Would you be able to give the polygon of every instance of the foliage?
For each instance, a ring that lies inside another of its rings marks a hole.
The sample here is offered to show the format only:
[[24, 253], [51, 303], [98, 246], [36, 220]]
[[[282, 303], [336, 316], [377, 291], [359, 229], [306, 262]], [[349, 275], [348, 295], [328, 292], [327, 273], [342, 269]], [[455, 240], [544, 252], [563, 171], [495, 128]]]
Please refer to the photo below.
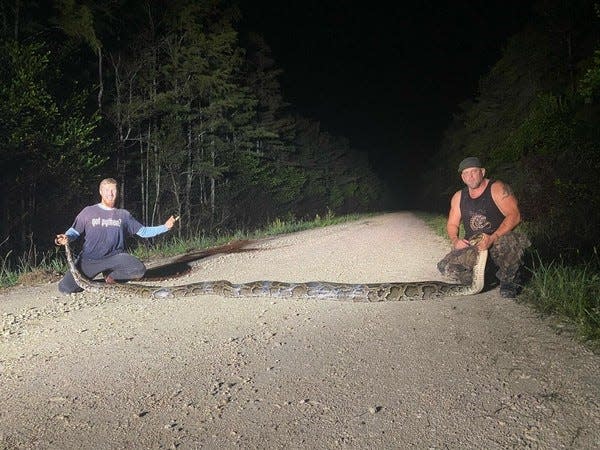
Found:
[[3, 258], [0, 265], [0, 286], [5, 287], [15, 285], [19, 277], [18, 273], [11, 269], [11, 265], [10, 265], [8, 260], [10, 256], [11, 252], [9, 251]]
[[540, 311], [545, 314], [552, 314], [567, 319], [575, 325], [578, 335], [587, 340], [595, 340], [600, 339], [600, 269], [599, 262], [597, 258], [576, 266], [560, 263], [544, 263], [541, 259], [531, 268], [532, 277], [519, 299], [531, 303]]
[[[61, 76], [59, 71], [51, 65], [52, 54], [39, 43], [23, 44], [9, 39], [0, 43], [0, 96], [3, 100], [0, 104], [0, 165], [1, 169], [0, 186], [3, 193], [1, 202], [3, 222], [1, 235], [11, 239], [10, 247], [18, 253], [22, 252], [30, 243], [32, 235], [46, 234], [48, 223], [40, 223], [37, 217], [47, 217], [57, 209], [45, 201], [64, 189], [77, 189], [85, 176], [98, 169], [105, 159], [90, 149], [94, 141], [95, 119], [84, 114], [82, 104], [83, 92], [74, 90], [69, 97], [59, 98], [53, 86]], [[56, 180], [65, 181], [61, 186]]]
[[596, 180], [600, 162], [600, 109], [594, 98], [598, 87], [596, 77], [598, 66], [597, 50], [590, 44], [598, 40], [598, 28], [590, 16], [593, 11], [592, 2], [584, 0], [572, 3], [550, 2], [537, 4], [538, 18], [508, 41], [501, 58], [481, 80], [479, 94], [475, 102], [465, 102], [446, 133], [439, 153], [433, 158], [432, 171], [424, 175], [427, 180], [436, 180], [424, 198], [439, 211], [447, 206], [449, 196], [462, 185], [453, 169], [466, 155], [478, 155], [483, 159], [488, 175], [509, 182], [516, 194], [524, 217], [530, 224], [531, 236], [537, 249], [547, 258], [563, 257], [576, 259], [589, 252], [598, 244], [596, 231], [600, 225], [600, 186]]
[[[13, 286], [19, 283], [24, 283], [24, 280], [41, 278], [41, 281], [48, 282], [48, 275], [51, 275], [54, 280], [58, 274], [63, 273], [67, 270], [67, 266], [66, 261], [56, 255], [56, 251], [49, 251], [37, 258], [32, 260], [36, 263], [31, 263], [32, 259], [26, 256], [18, 258], [17, 264], [12, 264], [9, 258], [11, 257], [11, 250], [0, 259], [0, 287], [6, 287]], [[40, 277], [36, 277], [35, 274], [40, 274]]]
[[122, 192], [120, 203], [147, 225], [162, 223], [173, 212], [183, 218], [178, 238], [191, 238], [211, 231], [263, 225], [288, 214], [304, 218], [330, 209], [336, 212], [365, 211], [377, 204], [381, 189], [365, 157], [355, 152], [345, 139], [329, 135], [314, 120], [295, 116], [283, 98], [277, 77], [281, 74], [266, 42], [257, 34], [238, 35], [239, 10], [226, 0], [153, 2], [89, 2], [38, 0], [0, 9], [0, 96], [2, 186], [0, 237], [12, 237], [7, 246], [14, 266], [17, 254], [36, 254], [30, 248], [49, 248], [52, 235], [65, 230], [81, 207], [96, 200], [97, 181], [108, 176], [118, 179]]
[[580, 95], [584, 98], [585, 102], [589, 104], [596, 102], [600, 93], [600, 50], [596, 50], [592, 59], [592, 64], [590, 68], [588, 68], [581, 80], [579, 90]]
[[599, 28], [592, 1], [582, 0], [574, 2], [549, 1], [537, 3], [537, 18], [508, 41], [501, 58], [482, 79], [477, 99], [462, 104], [450, 127], [446, 130], [440, 150], [432, 159], [432, 169], [423, 176], [428, 186], [423, 201], [431, 205], [434, 211], [447, 210], [449, 197], [462, 186], [454, 169], [465, 155], [478, 155], [483, 159], [488, 176], [510, 182], [518, 198], [527, 231], [539, 259], [530, 265], [532, 274], [522, 298], [535, 304], [543, 311], [568, 317], [576, 323], [582, 336], [592, 339], [600, 338], [600, 312], [598, 308], [598, 264], [596, 250], [599, 246], [597, 229], [600, 225], [600, 184], [596, 181], [600, 166], [600, 105], [598, 101], [600, 82]]
[[311, 229], [324, 227], [356, 220], [363, 216], [355, 214], [341, 216], [337, 216], [329, 209], [326, 214], [322, 217], [318, 214], [311, 220], [299, 220], [293, 217], [289, 217], [285, 219], [277, 218], [265, 227], [263, 230], [253, 233], [253, 237], [275, 236], [276, 235], [291, 233]]
[[[427, 224], [429, 228], [433, 230], [435, 234], [446, 239], [450, 243], [447, 233], [446, 228], [447, 220], [447, 216], [442, 215], [433, 213], [426, 211], [415, 211], [415, 214]], [[463, 234], [462, 225], [461, 226], [461, 234]]]
[[514, 132], [520, 156], [520, 173], [527, 176], [515, 176], [514, 186], [521, 192], [520, 197], [524, 209], [534, 224], [539, 243], [543, 246], [553, 243], [555, 254], [571, 253], [578, 249], [589, 252], [597, 242], [596, 230], [600, 224], [600, 188], [596, 180], [596, 174], [600, 166], [598, 114], [585, 108], [580, 98], [576, 97], [560, 103], [555, 96], [542, 95], [524, 124]]

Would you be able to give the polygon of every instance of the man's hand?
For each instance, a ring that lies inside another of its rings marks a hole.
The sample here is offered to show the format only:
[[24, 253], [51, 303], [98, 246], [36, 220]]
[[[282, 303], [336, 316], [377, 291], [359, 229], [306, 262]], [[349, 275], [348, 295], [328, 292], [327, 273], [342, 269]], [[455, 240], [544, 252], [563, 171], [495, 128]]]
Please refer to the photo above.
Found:
[[481, 251], [489, 249], [494, 243], [496, 240], [496, 236], [498, 236], [494, 233], [491, 235], [489, 235], [482, 232], [483, 238], [477, 245], [477, 249]]
[[64, 234], [57, 234], [54, 241], [55, 245], [65, 245], [68, 241], [68, 237]]
[[456, 239], [453, 243], [453, 248], [456, 250], [466, 248], [470, 246], [470, 244], [468, 240], [464, 239]]
[[170, 229], [174, 226], [175, 222], [179, 220], [179, 216], [170, 216], [170, 218], [165, 222], [165, 226], [169, 229]]

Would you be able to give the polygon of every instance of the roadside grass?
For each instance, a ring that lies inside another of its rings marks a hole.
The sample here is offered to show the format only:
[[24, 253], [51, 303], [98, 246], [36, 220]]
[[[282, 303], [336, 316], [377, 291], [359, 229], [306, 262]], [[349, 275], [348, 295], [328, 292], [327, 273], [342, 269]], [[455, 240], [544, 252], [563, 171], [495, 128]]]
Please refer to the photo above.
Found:
[[[559, 261], [543, 261], [537, 252], [532, 254], [525, 268], [531, 276], [516, 300], [520, 302], [530, 304], [543, 315], [555, 317], [565, 321], [573, 326], [578, 337], [585, 341], [594, 341], [600, 344], [600, 256], [594, 247], [594, 257], [587, 261], [576, 264]], [[415, 212], [435, 233], [446, 238], [446, 217], [442, 215], [423, 212]], [[523, 223], [520, 227], [521, 231], [532, 237], [537, 228], [531, 224]]]
[[531, 277], [518, 300], [532, 304], [543, 314], [553, 315], [566, 320], [575, 326], [577, 334], [585, 340], [600, 340], [600, 261], [590, 261], [576, 265], [567, 265], [562, 262], [552, 261], [548, 263], [542, 261], [538, 258], [530, 269]]
[[9, 264], [10, 252], [3, 256], [0, 262], [0, 287], [8, 287], [18, 284], [25, 276], [37, 273], [42, 274], [58, 274], [66, 271], [67, 266], [65, 261], [61, 261], [60, 257], [57, 257], [58, 249], [41, 256], [41, 260], [38, 264], [34, 265], [28, 262], [27, 258], [21, 256], [18, 260], [15, 268]]
[[[444, 238], [450, 242], [447, 235], [446, 228], [447, 217], [442, 215], [423, 211], [414, 211], [414, 214], [422, 220], [439, 236]], [[462, 234], [462, 225], [460, 231]]]
[[[138, 246], [132, 251], [134, 255], [143, 260], [161, 256], [172, 256], [185, 253], [191, 249], [208, 248], [239, 240], [250, 240], [328, 226], [360, 219], [369, 216], [369, 214], [352, 214], [337, 216], [330, 210], [325, 216], [316, 215], [313, 219], [297, 219], [291, 215], [284, 219], [278, 218], [262, 228], [250, 231], [238, 231], [226, 233], [217, 232], [212, 236], [199, 236], [189, 239], [182, 239], [166, 235], [165, 238], [159, 239], [148, 245], [144, 245], [142, 240]], [[10, 252], [0, 259], [0, 287], [7, 287], [16, 285], [27, 274], [34, 272], [65, 273], [68, 269], [62, 248], [57, 248], [42, 256], [40, 264], [34, 266], [26, 262], [26, 258], [20, 258], [15, 268], [9, 264]]]
[[317, 215], [312, 219], [296, 219], [293, 215], [283, 219], [277, 218], [262, 228], [250, 231], [240, 230], [228, 233], [216, 233], [210, 236], [198, 236], [191, 239], [168, 238], [151, 245], [139, 245], [132, 253], [140, 259], [145, 260], [158, 256], [171, 256], [185, 253], [191, 249], [208, 248], [239, 240], [251, 240], [301, 231], [310, 229], [319, 228], [360, 219], [369, 216], [365, 214], [352, 214], [337, 216], [330, 211], [324, 216]]
[[0, 286], [8, 286], [13, 285], [18, 281], [19, 271], [14, 271], [9, 268], [8, 262], [11, 252], [8, 252], [2, 259], [0, 262]]

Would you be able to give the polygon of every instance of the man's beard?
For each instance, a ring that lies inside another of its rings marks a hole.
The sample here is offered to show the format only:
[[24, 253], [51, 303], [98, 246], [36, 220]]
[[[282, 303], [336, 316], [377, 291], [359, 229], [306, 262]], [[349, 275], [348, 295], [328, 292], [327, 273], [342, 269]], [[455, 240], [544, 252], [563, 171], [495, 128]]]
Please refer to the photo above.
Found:
[[476, 189], [480, 187], [483, 183], [484, 180], [483, 179], [476, 182], [474, 182], [470, 184], [468, 184], [468, 187], [471, 189]]

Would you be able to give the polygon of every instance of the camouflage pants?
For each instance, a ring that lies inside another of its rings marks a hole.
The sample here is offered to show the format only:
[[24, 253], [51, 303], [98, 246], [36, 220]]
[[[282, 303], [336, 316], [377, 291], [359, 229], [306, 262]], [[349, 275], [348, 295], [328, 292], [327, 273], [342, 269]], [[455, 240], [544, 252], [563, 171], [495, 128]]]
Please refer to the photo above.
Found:
[[519, 282], [516, 279], [520, 266], [521, 268], [524, 251], [532, 244], [523, 233], [512, 231], [500, 237], [489, 250], [490, 257], [497, 267], [496, 277], [502, 282]]
[[[518, 283], [517, 276], [519, 270], [522, 264], [524, 250], [531, 245], [530, 241], [523, 233], [516, 231], [512, 231], [499, 238], [489, 250], [489, 255], [497, 269], [496, 276], [500, 282], [509, 283]], [[439, 271], [443, 274], [454, 278], [463, 283], [470, 283], [472, 279], [472, 269], [475, 263], [476, 257], [476, 251], [472, 246], [465, 249], [454, 250], [445, 256], [437, 265]]]

